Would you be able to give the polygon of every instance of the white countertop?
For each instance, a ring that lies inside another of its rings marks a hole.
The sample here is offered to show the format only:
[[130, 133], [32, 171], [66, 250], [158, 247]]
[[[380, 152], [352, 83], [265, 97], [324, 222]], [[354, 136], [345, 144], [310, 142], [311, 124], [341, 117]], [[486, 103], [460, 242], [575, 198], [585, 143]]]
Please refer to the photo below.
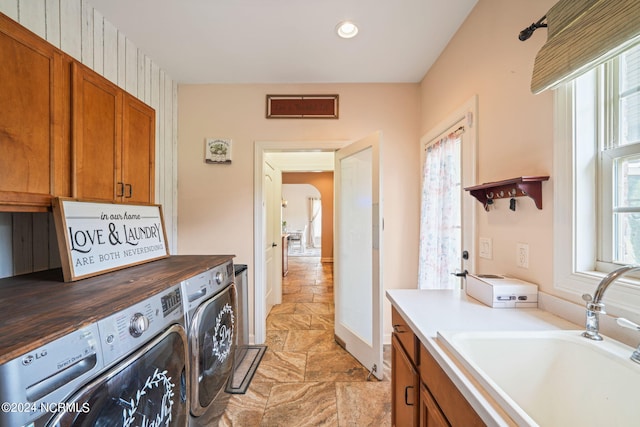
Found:
[[424, 346], [436, 360], [487, 425], [506, 426], [516, 425], [513, 421], [489, 395], [465, 370], [462, 366], [438, 341], [437, 331], [480, 331], [525, 330], [582, 329], [577, 325], [567, 321], [551, 313], [539, 309], [491, 308], [469, 297], [465, 293], [458, 290], [432, 290], [394, 289], [386, 291], [387, 297], [412, 329]]

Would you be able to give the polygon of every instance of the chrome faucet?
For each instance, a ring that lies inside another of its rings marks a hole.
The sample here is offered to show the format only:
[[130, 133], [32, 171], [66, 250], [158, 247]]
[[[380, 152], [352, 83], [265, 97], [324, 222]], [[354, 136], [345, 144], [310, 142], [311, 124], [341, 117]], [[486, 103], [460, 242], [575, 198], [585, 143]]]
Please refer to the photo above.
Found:
[[594, 340], [600, 341], [603, 339], [599, 332], [599, 314], [606, 314], [605, 306], [602, 302], [603, 295], [609, 286], [618, 279], [628, 273], [640, 270], [640, 265], [627, 265], [613, 271], [604, 277], [600, 282], [597, 287], [593, 297], [588, 294], [582, 295], [583, 300], [586, 301], [586, 329], [581, 336]]

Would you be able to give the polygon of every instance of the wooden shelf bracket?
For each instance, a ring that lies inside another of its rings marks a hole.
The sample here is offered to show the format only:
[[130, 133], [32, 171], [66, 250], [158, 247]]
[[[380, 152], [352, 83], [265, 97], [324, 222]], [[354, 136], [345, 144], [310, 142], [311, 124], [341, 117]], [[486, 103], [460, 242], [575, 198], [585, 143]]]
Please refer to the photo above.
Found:
[[527, 196], [533, 199], [537, 208], [542, 210], [542, 182], [548, 180], [550, 176], [524, 176], [496, 182], [491, 182], [464, 188], [483, 205], [486, 211], [488, 211], [489, 205], [493, 203], [493, 200], [504, 198], [510, 198]]

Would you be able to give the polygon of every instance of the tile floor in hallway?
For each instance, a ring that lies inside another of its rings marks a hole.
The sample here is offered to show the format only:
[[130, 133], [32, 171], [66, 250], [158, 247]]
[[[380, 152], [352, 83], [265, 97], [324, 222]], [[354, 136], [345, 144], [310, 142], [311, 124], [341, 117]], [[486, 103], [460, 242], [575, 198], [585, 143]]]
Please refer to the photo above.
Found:
[[367, 381], [368, 371], [349, 354], [335, 343], [333, 330], [334, 316], [332, 264], [328, 263], [322, 264], [319, 257], [290, 257], [289, 262], [289, 273], [283, 280], [283, 303], [272, 308], [267, 319], [267, 350], [246, 394], [232, 396], [220, 425], [248, 427], [253, 426], [391, 426], [390, 352], [385, 346], [384, 381]]

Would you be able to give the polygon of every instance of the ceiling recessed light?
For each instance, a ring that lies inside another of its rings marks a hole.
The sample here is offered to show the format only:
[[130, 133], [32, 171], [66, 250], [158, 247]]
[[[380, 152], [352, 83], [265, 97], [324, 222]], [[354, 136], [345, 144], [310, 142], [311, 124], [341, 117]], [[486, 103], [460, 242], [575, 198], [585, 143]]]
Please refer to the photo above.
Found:
[[356, 36], [358, 32], [358, 28], [356, 24], [350, 21], [344, 21], [339, 23], [336, 27], [336, 31], [339, 37], [347, 39], [352, 38]]

